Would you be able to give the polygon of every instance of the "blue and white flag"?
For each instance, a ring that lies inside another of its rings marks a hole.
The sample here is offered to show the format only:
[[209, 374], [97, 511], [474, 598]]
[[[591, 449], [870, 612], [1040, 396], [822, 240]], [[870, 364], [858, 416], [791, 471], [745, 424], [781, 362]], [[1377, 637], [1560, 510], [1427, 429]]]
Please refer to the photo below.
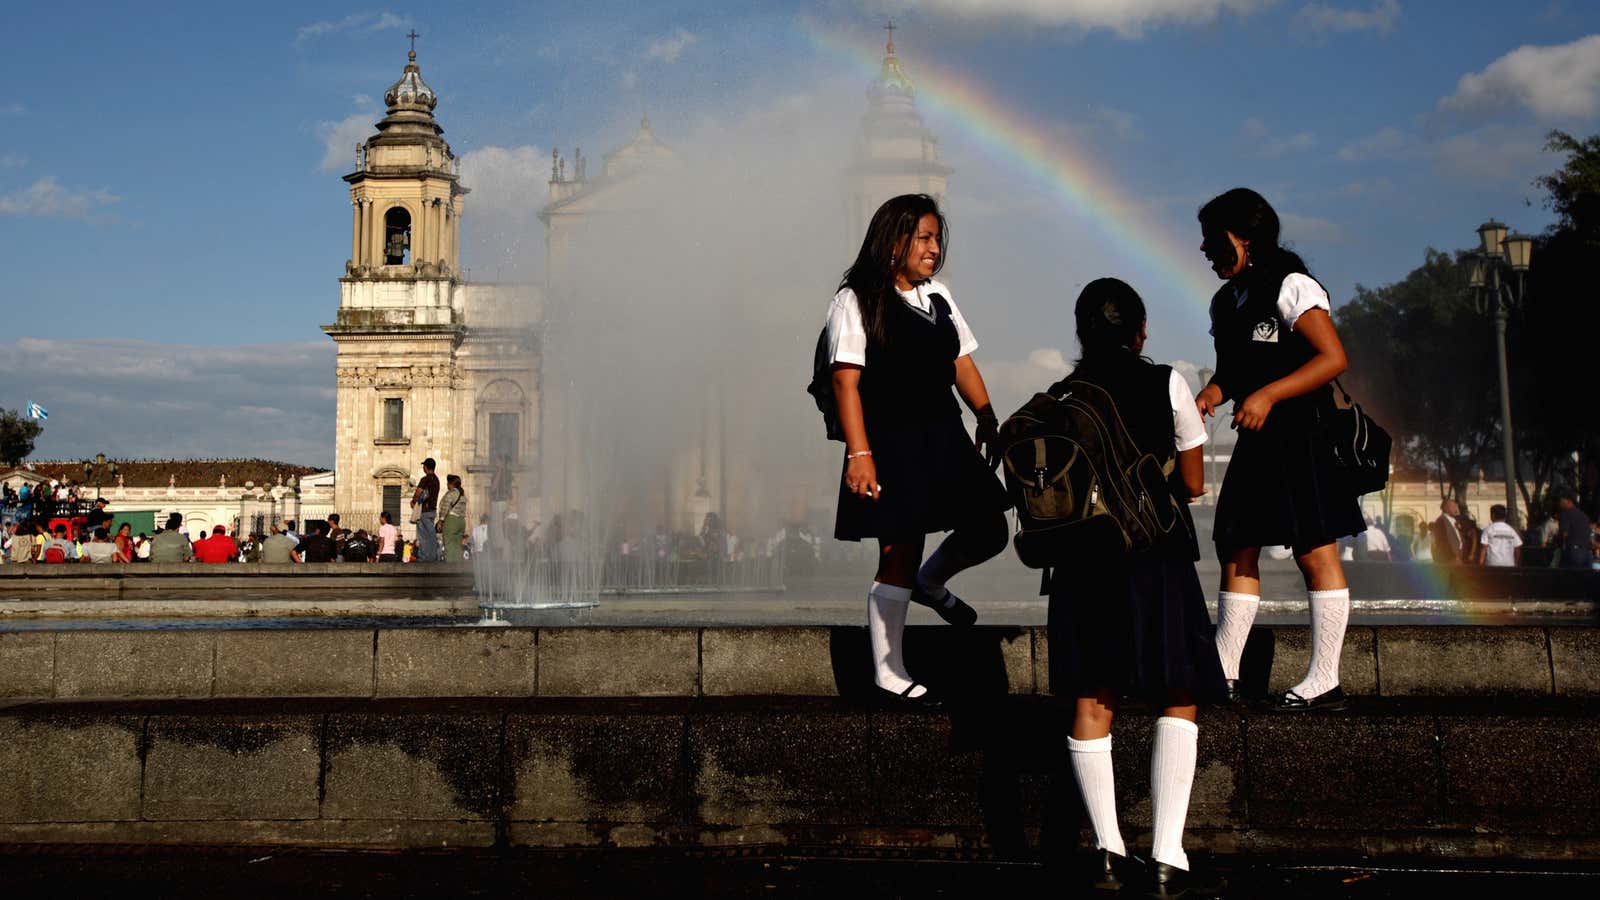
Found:
[[48, 414], [47, 410], [37, 403], [29, 401], [27, 409], [29, 417], [33, 419], [44, 420], [48, 419]]

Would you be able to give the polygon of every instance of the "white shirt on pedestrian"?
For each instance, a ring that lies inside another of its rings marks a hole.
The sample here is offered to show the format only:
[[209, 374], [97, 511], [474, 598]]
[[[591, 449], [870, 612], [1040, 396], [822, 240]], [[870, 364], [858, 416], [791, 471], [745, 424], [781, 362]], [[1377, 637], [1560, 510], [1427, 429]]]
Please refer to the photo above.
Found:
[[1387, 536], [1375, 525], [1369, 525], [1362, 536], [1365, 552], [1369, 554], [1381, 553], [1386, 555], [1392, 552]]
[[1485, 565], [1496, 567], [1510, 567], [1515, 565], [1515, 551], [1523, 545], [1523, 541], [1515, 529], [1505, 522], [1497, 521], [1490, 524], [1481, 534], [1480, 542], [1485, 548]]

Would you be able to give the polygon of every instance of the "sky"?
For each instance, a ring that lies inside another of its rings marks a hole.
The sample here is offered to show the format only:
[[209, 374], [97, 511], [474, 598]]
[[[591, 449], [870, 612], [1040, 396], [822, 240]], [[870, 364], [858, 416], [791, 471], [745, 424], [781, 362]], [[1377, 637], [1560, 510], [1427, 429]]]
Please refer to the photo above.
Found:
[[[465, 265], [474, 280], [538, 279], [543, 240], [535, 214], [544, 201], [551, 147], [595, 157], [627, 140], [643, 112], [669, 145], [710, 121], [815, 109], [819, 97], [842, 122], [859, 117], [890, 17], [903, 67], [919, 87], [919, 107], [953, 168], [948, 203], [953, 238], [947, 278], [983, 345], [976, 357], [1002, 396], [1042, 384], [1074, 354], [1069, 306], [1083, 282], [1107, 274], [1126, 278], [1150, 300], [1151, 355], [1203, 365], [1210, 359], [1203, 312], [1214, 282], [1198, 252], [1194, 210], [1210, 196], [1242, 183], [1261, 190], [1282, 214], [1285, 234], [1340, 304], [1356, 287], [1393, 282], [1422, 261], [1425, 249], [1469, 247], [1478, 223], [1493, 216], [1531, 233], [1551, 222], [1531, 179], [1561, 164], [1542, 148], [1549, 129], [1600, 132], [1600, 4], [1574, 2], [1494, 3], [1403, 0], [923, 0], [721, 3], [659, 1], [651, 3], [257, 4], [27, 5], [7, 14], [15, 40], [0, 59], [0, 297], [8, 333], [0, 337], [0, 408], [41, 402], [51, 413], [35, 457], [266, 456], [318, 465], [333, 461], [333, 344], [318, 328], [333, 319], [351, 226], [345, 175], [403, 64], [412, 28], [424, 77], [441, 97], [436, 113], [472, 187], [464, 225]], [[789, 273], [775, 248], [771, 277], [816, 280], [818, 326], [840, 270]], [[794, 368], [803, 382], [814, 335], [805, 335]]]

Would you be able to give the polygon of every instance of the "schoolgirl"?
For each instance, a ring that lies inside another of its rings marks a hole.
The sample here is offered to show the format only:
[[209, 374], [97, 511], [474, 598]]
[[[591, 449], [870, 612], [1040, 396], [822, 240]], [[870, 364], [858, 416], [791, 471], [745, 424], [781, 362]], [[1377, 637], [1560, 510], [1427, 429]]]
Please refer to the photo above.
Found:
[[1260, 601], [1259, 557], [1262, 546], [1289, 545], [1308, 587], [1312, 643], [1310, 665], [1304, 678], [1276, 700], [1275, 709], [1286, 710], [1337, 708], [1346, 702], [1339, 680], [1340, 654], [1349, 614], [1349, 595], [1336, 541], [1366, 529], [1355, 495], [1341, 484], [1318, 421], [1335, 406], [1330, 382], [1346, 368], [1346, 356], [1331, 319], [1328, 294], [1309, 274], [1300, 256], [1279, 246], [1280, 220], [1270, 204], [1255, 191], [1238, 187], [1211, 200], [1199, 211], [1204, 253], [1224, 285], [1211, 302], [1211, 322], [1217, 356], [1216, 373], [1197, 397], [1197, 409], [1209, 417], [1226, 401], [1234, 402], [1232, 422], [1239, 434], [1218, 498], [1214, 537], [1222, 572], [1216, 641], [1225, 676], [1236, 699], [1240, 658]]
[[1194, 564], [1200, 555], [1186, 501], [1204, 492], [1202, 449], [1207, 434], [1186, 381], [1169, 367], [1155, 365], [1141, 356], [1147, 334], [1145, 305], [1132, 287], [1112, 277], [1089, 282], [1076, 301], [1075, 319], [1082, 356], [1067, 382], [1088, 381], [1109, 393], [1138, 449], [1173, 467], [1170, 485], [1181, 506], [1181, 524], [1148, 549], [1123, 557], [1056, 569], [1049, 585], [1048, 619], [1052, 689], [1058, 695], [1076, 698], [1068, 755], [1101, 852], [1095, 874], [1096, 888], [1117, 891], [1126, 877], [1128, 854], [1117, 824], [1110, 730], [1115, 709], [1123, 698], [1137, 698], [1162, 711], [1155, 724], [1151, 761], [1153, 836], [1149, 877], [1160, 891], [1175, 894], [1197, 885], [1181, 843], [1197, 754], [1196, 704], [1223, 699], [1226, 690], [1204, 597]]
[[[906, 670], [901, 645], [909, 601], [930, 605], [946, 622], [970, 626], [977, 614], [945, 586], [953, 575], [997, 555], [1006, 545], [1008, 497], [991, 469], [998, 463], [997, 422], [982, 377], [971, 355], [978, 345], [946, 286], [934, 278], [946, 260], [947, 225], [934, 200], [926, 195], [901, 195], [886, 201], [873, 215], [856, 260], [845, 273], [828, 313], [827, 335], [837, 412], [846, 443], [834, 537], [852, 542], [875, 537], [880, 545], [879, 566], [868, 596], [868, 626], [875, 682], [885, 703], [930, 706], [937, 702]], [[977, 416], [976, 441], [966, 434], [952, 386]], [[921, 560], [926, 534], [952, 531], [925, 563]]]

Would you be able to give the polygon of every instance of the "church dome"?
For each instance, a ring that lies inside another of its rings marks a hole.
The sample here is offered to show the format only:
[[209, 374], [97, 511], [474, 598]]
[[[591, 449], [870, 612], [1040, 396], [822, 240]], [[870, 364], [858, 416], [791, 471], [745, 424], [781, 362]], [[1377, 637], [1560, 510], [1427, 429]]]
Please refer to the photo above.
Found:
[[891, 39], [886, 46], [886, 54], [883, 60], [879, 76], [872, 86], [871, 91], [874, 95], [897, 94], [913, 99], [916, 92], [914, 84], [901, 68], [896, 54], [894, 44]]
[[391, 112], [403, 107], [417, 107], [431, 112], [437, 104], [437, 94], [423, 80], [416, 62], [416, 55], [413, 49], [408, 55], [408, 61], [399, 80], [387, 89], [384, 96], [385, 102]]
[[647, 115], [642, 117], [638, 131], [628, 143], [604, 157], [602, 177], [622, 177], [636, 172], [653, 170], [669, 166], [677, 161], [676, 153], [656, 136]]

